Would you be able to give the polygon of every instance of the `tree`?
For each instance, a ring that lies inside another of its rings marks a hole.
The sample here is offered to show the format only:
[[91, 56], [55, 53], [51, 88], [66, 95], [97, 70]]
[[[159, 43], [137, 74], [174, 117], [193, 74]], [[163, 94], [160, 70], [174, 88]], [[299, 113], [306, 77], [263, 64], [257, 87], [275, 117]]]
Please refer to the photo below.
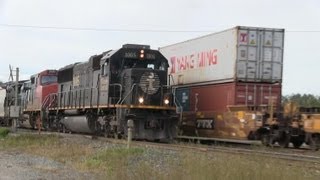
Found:
[[299, 106], [304, 107], [320, 107], [320, 96], [316, 96], [311, 94], [302, 94], [302, 95], [298, 93], [298, 94], [289, 95], [285, 96], [282, 97], [282, 103], [284, 104], [290, 101], [292, 101], [298, 103]]

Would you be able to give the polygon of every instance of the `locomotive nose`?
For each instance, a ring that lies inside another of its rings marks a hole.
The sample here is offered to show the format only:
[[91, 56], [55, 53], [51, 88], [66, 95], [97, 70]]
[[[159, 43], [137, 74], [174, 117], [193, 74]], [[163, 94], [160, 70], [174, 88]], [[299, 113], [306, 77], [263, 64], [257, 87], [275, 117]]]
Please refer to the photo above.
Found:
[[159, 120], [153, 118], [153, 119], [148, 120], [148, 124], [149, 128], [155, 129], [159, 129], [160, 127], [160, 125]]

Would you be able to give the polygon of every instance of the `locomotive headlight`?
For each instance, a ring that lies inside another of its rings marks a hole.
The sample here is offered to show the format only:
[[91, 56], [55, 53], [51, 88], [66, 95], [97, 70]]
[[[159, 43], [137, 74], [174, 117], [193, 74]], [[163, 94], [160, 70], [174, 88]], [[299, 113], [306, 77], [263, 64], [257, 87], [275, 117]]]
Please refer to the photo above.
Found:
[[168, 105], [170, 101], [167, 99], [164, 100], [165, 105]]
[[143, 59], [144, 57], [144, 50], [140, 50], [140, 58]]
[[138, 102], [139, 100], [140, 105], [141, 104], [144, 102], [144, 98], [143, 97], [139, 97]]

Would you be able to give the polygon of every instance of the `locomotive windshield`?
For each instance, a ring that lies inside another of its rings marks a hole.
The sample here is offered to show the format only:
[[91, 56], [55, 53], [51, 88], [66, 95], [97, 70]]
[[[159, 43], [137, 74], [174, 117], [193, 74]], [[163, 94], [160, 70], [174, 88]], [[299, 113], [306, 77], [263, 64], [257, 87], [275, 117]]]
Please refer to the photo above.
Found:
[[146, 68], [158, 70], [166, 70], [167, 66], [165, 62], [161, 61], [149, 60], [142, 60], [130, 59], [126, 59], [124, 63], [124, 69], [137, 68]]
[[42, 76], [41, 78], [41, 82], [42, 86], [43, 84], [47, 84], [56, 83], [57, 81], [57, 76], [49, 75], [44, 75], [46, 76]]

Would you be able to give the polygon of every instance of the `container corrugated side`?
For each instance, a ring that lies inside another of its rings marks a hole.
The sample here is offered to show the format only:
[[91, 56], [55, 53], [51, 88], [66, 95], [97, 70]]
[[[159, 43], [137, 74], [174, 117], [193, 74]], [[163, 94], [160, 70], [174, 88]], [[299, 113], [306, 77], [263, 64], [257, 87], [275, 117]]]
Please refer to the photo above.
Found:
[[172, 76], [173, 82], [170, 84], [177, 85], [191, 84], [205, 82], [217, 81], [217, 83], [223, 81], [233, 81], [235, 73], [234, 70], [237, 52], [236, 45], [237, 40], [236, 35], [237, 34], [236, 29], [231, 29], [223, 32], [212, 34], [172, 45], [160, 48], [160, 52], [168, 59], [170, 67], [168, 73]]
[[280, 107], [281, 97], [281, 90], [282, 88], [280, 84], [249, 83], [241, 83], [231, 82], [233, 83], [228, 83], [208, 85], [202, 86], [190, 87], [190, 111], [198, 112], [205, 111], [220, 112], [224, 112], [228, 111], [228, 106], [257, 106], [268, 105], [270, 102], [269, 98], [272, 98], [274, 106]]
[[180, 85], [229, 82], [235, 81], [254, 82], [266, 82], [273, 83], [282, 81], [283, 57], [284, 29], [258, 28], [240, 26], [220, 32], [211, 34], [179, 43], [159, 48], [161, 52], [169, 61], [170, 69], [168, 73], [172, 76], [173, 81], [172, 85]]

